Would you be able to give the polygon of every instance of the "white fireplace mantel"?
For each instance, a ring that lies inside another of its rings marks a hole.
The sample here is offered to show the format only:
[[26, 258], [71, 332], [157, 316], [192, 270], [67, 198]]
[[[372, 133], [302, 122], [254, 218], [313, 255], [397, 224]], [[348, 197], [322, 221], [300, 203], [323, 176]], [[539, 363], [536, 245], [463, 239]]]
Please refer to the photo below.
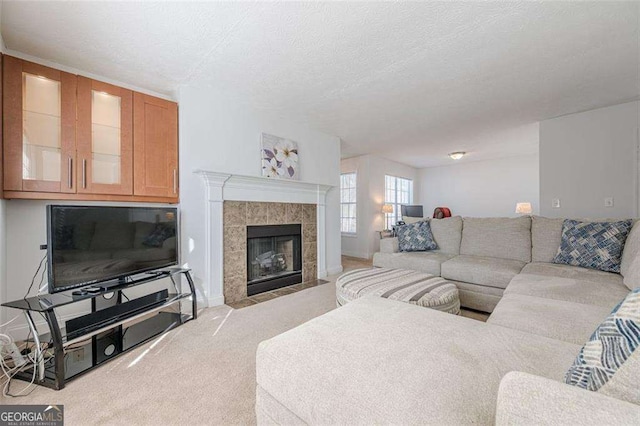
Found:
[[326, 235], [326, 194], [333, 186], [321, 184], [263, 177], [221, 173], [197, 169], [194, 173], [202, 177], [205, 183], [205, 196], [206, 200], [205, 221], [206, 238], [205, 251], [205, 295], [209, 307], [224, 304], [223, 285], [224, 274], [223, 269], [223, 234], [223, 201], [234, 201], [273, 202], [317, 204], [317, 268], [318, 278], [323, 278], [327, 276]]

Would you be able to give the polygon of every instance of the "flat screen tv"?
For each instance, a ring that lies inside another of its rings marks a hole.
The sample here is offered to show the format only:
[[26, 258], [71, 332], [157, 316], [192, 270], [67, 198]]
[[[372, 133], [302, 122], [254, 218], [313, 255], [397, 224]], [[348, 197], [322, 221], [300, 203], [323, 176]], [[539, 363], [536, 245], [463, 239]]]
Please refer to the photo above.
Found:
[[401, 205], [401, 215], [404, 217], [414, 217], [423, 218], [423, 206], [421, 205]]
[[47, 249], [49, 292], [53, 293], [103, 282], [115, 280], [139, 273], [178, 264], [178, 209], [173, 207], [110, 207], [88, 206], [48, 205], [47, 210]]

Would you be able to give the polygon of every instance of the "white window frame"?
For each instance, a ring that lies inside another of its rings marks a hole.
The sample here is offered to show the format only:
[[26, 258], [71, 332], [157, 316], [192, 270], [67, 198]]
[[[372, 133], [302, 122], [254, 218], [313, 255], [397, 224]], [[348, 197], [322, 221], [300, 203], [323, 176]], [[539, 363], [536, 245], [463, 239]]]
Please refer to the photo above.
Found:
[[411, 179], [389, 175], [385, 175], [385, 204], [389, 204], [393, 206], [393, 213], [385, 213], [385, 229], [392, 229], [398, 221], [402, 220], [401, 210], [400, 205], [413, 205], [413, 180]]
[[348, 173], [342, 173], [340, 183], [340, 227], [342, 235], [353, 236], [357, 233], [357, 172], [350, 172]]

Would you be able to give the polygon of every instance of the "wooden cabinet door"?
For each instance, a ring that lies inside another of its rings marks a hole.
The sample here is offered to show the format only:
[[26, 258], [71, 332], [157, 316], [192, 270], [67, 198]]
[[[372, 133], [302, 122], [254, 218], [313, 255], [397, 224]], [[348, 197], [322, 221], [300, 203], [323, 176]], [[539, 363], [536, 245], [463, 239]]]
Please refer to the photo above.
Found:
[[135, 92], [134, 97], [134, 195], [145, 196], [170, 197], [177, 200], [179, 192], [178, 187], [178, 129], [177, 104], [172, 102]]
[[75, 160], [76, 91], [77, 77], [71, 74], [5, 55], [3, 66], [3, 139], [4, 191], [72, 193], [76, 191], [76, 186], [73, 171]]
[[132, 110], [133, 91], [83, 77], [78, 77], [78, 92], [77, 145], [78, 163], [76, 168], [78, 179], [78, 193], [99, 194], [129, 195], [133, 194], [133, 151], [132, 126], [133, 114]]

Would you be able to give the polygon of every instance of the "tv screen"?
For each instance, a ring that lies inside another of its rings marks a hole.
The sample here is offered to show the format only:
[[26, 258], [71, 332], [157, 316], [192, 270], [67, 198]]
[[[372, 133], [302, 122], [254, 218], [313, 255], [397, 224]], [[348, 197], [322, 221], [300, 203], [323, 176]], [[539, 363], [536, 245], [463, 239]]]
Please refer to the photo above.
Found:
[[115, 279], [151, 270], [178, 264], [178, 208], [168, 207], [108, 207], [48, 205], [47, 210], [47, 247], [49, 286], [49, 292], [52, 293]]
[[404, 217], [412, 217], [423, 218], [423, 206], [421, 205], [402, 205], [401, 208], [401, 215]]

